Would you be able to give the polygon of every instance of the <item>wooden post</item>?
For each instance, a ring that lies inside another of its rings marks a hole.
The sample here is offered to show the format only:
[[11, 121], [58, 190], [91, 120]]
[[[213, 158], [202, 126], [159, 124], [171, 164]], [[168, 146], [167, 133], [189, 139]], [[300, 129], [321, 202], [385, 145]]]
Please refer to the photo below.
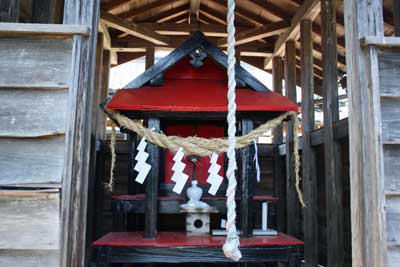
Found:
[[[293, 153], [294, 149], [293, 134], [293, 121], [286, 122], [286, 192], [287, 200], [286, 205], [287, 209], [287, 233], [296, 237], [299, 237], [300, 230], [299, 211], [299, 204], [295, 188], [295, 172], [294, 174], [295, 167]], [[286, 96], [293, 101], [296, 102], [296, 49], [294, 40], [290, 40], [286, 42], [284, 67], [285, 71], [285, 84]]]
[[393, 0], [393, 12], [394, 22], [395, 36], [396, 36], [400, 37], [400, 0]]
[[385, 258], [387, 253], [386, 244], [386, 234], [384, 186], [383, 158], [381, 145], [380, 118], [379, 78], [377, 76], [377, 52], [371, 48], [363, 48], [360, 44], [360, 37], [371, 36], [383, 37], [382, 1], [356, 0], [345, 0], [344, 5], [344, 13], [345, 23], [347, 80], [349, 99], [349, 144], [350, 166], [351, 216], [352, 253], [352, 266], [372, 267], [377, 266], [387, 266]]
[[[158, 146], [149, 143], [147, 147], [147, 151], [150, 155], [149, 159], [149, 163], [152, 167], [149, 175], [146, 180], [145, 208], [145, 229], [144, 238], [156, 238], [157, 234], [158, 201], [158, 186], [160, 170], [159, 171], [160, 161], [160, 151]], [[148, 128], [154, 128], [158, 130], [160, 129], [160, 120], [157, 118], [148, 118]]]
[[1, 0], [0, 3], [0, 22], [18, 22], [19, 18], [20, 1], [18, 0]]
[[[253, 225], [253, 193], [254, 171], [254, 151], [252, 146], [248, 146], [240, 150], [242, 164], [241, 165], [241, 224], [242, 237], [247, 237], [252, 235]], [[242, 135], [249, 133], [253, 128], [253, 121], [248, 119], [242, 119], [241, 122], [242, 131]]]
[[152, 66], [153, 64], [154, 66], [155, 58], [155, 48], [153, 47], [149, 47], [151, 48], [146, 48], [145, 66], [145, 68], [146, 70]]
[[[277, 205], [277, 223], [278, 231], [282, 232], [286, 231], [286, 202], [285, 195], [286, 189], [285, 182], [285, 178], [282, 173], [282, 169], [281, 158], [279, 154], [279, 146], [283, 141], [282, 124], [273, 130], [274, 156], [274, 167], [273, 171], [274, 189], [274, 195], [279, 198]], [[277, 93], [282, 94], [282, 82], [284, 78], [284, 63], [281, 57], [273, 57], [273, 67], [272, 71], [273, 79], [273, 90]]]
[[60, 251], [60, 267], [79, 266], [85, 266], [85, 249], [88, 184], [90, 163], [92, 117], [94, 88], [97, 36], [99, 12], [99, 0], [82, 1], [76, 0], [65, 0], [64, 24], [85, 24], [89, 29], [89, 37], [74, 35], [73, 40], [71, 76], [69, 91], [68, 121], [66, 127], [65, 146], [66, 150], [62, 183]]
[[[103, 50], [103, 57], [101, 75], [101, 83], [100, 96], [99, 103], [101, 103], [105, 102], [108, 96], [109, 88], [109, 79], [111, 64], [110, 66], [111, 60], [111, 52], [108, 50]], [[97, 136], [98, 139], [104, 141], [106, 138], [106, 122], [107, 118], [106, 114], [102, 111], [101, 110], [98, 114]]]
[[62, 4], [61, 0], [33, 0], [32, 5], [32, 23], [61, 23], [62, 21]]
[[328, 266], [344, 266], [343, 225], [343, 204], [342, 197], [343, 193], [342, 184], [342, 179], [340, 171], [340, 145], [334, 140], [333, 131], [333, 123], [339, 120], [338, 86], [337, 81], [338, 77], [337, 64], [336, 17], [336, 1], [332, 0], [323, 0], [321, 4], [322, 38], [323, 77], [323, 96], [324, 118], [324, 155], [325, 177], [326, 203], [327, 237], [327, 260]]
[[305, 267], [314, 267], [318, 265], [318, 216], [317, 212], [318, 202], [317, 180], [315, 171], [316, 167], [315, 162], [315, 152], [311, 146], [311, 134], [314, 129], [314, 85], [313, 62], [313, 49], [312, 26], [312, 21], [308, 20], [303, 20], [300, 25], [301, 57], [301, 77], [302, 99], [302, 175], [304, 199], [306, 206], [304, 209], [303, 225], [304, 239], [305, 244], [304, 249]]

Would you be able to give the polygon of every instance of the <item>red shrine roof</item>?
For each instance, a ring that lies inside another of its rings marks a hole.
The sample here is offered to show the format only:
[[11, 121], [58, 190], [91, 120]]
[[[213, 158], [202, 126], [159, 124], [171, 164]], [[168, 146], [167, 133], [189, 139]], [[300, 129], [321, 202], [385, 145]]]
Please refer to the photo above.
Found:
[[[209, 80], [177, 80], [164, 80], [164, 84], [160, 87], [144, 87], [136, 89], [122, 89], [117, 92], [108, 104], [106, 108], [118, 110], [165, 111], [183, 112], [187, 111], [196, 112], [204, 112], [208, 111], [215, 112], [227, 112], [227, 85], [226, 81]], [[299, 107], [287, 98], [279, 94], [272, 92], [257, 92], [250, 89], [246, 89], [236, 88], [236, 95], [237, 111], [298, 111]]]
[[[192, 37], [166, 57], [162, 59], [123, 89], [118, 90], [108, 103], [106, 108], [116, 110], [149, 111], [192, 112], [227, 112], [227, 89], [226, 56], [223, 52], [209, 43], [201, 33], [195, 33]], [[275, 112], [298, 111], [299, 107], [286, 97], [271, 91], [243, 68], [236, 66], [236, 79], [240, 81], [236, 90], [237, 111], [268, 111]], [[192, 63], [193, 57], [193, 52], [202, 51], [206, 57], [201, 59], [201, 66], [194, 67]], [[162, 86], [150, 86], [147, 82], [162, 73]], [[247, 88], [240, 88], [241, 84]]]

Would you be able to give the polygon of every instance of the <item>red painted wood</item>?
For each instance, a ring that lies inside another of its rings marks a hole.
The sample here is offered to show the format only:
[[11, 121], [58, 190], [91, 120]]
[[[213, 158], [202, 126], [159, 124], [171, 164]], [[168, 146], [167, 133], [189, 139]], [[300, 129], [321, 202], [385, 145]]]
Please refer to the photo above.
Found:
[[[143, 232], [113, 232], [107, 234], [92, 244], [92, 246], [119, 246], [142, 247], [156, 247], [179, 246], [186, 246], [190, 247], [195, 246], [222, 246], [225, 241], [225, 236], [213, 236], [209, 235], [205, 236], [188, 236], [183, 232], [159, 232], [157, 238], [151, 239], [147, 239], [143, 238]], [[276, 236], [257, 236], [246, 238], [240, 238], [240, 247], [253, 246], [268, 246], [291, 245], [303, 245], [304, 242], [295, 238], [282, 233], [280, 233]]]
[[[112, 196], [113, 199], [134, 199], [141, 200], [145, 199], [145, 195], [143, 194], [139, 194], [137, 195], [124, 195]], [[185, 197], [175, 196], [159, 196], [158, 199], [160, 200], [171, 201], [186, 200], [186, 198]], [[255, 201], [275, 201], [280, 199], [276, 197], [266, 196], [254, 196], [253, 199]], [[226, 197], [204, 197], [201, 199], [205, 201], [210, 200], [226, 200]], [[235, 199], [240, 200], [239, 196]]]
[[[195, 136], [206, 138], [211, 138], [224, 137], [224, 126], [208, 125], [203, 124], [201, 125], [167, 125], [165, 131], [167, 135], [172, 136], [178, 136], [182, 137]], [[205, 184], [209, 174], [208, 170], [210, 166], [210, 157], [201, 157], [196, 165], [196, 174], [199, 184]], [[165, 154], [164, 183], [170, 184], [171, 183], [175, 183], [171, 180], [173, 173], [172, 168], [175, 162], [173, 161], [174, 153], [166, 149]], [[185, 157], [183, 161], [186, 165], [184, 172], [185, 174], [189, 175], [189, 183], [192, 179], [193, 169], [193, 164], [189, 161]], [[221, 154], [218, 159], [218, 163], [221, 167], [219, 174], [224, 178], [224, 154]]]
[[226, 69], [218, 65], [212, 58], [208, 57], [204, 59], [203, 64], [200, 68], [194, 68], [190, 63], [190, 56], [187, 56], [178, 62], [168, 70], [164, 72], [164, 79], [200, 79], [213, 80], [226, 81], [227, 79]]
[[[124, 89], [118, 90], [107, 106], [107, 108], [116, 110], [151, 111], [195, 112], [227, 112], [227, 85], [226, 81], [204, 80], [197, 80], [165, 80], [163, 85], [159, 87], [144, 87], [133, 90], [131, 89]], [[272, 92], [258, 92], [248, 89], [242, 89], [238, 88], [236, 91], [237, 111], [298, 111], [299, 107], [287, 98], [279, 94]]]

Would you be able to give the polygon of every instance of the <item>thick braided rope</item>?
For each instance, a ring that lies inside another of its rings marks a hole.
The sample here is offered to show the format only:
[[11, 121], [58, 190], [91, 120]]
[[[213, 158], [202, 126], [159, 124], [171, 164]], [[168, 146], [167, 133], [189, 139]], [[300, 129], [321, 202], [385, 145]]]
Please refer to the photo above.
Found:
[[110, 176], [109, 183], [105, 185], [106, 189], [107, 189], [110, 191], [114, 190], [113, 189], [114, 181], [113, 173], [115, 166], [115, 160], [116, 154], [115, 149], [116, 137], [116, 133], [115, 126], [113, 123], [111, 127], [112, 128], [110, 144], [111, 158], [112, 158], [111, 162], [110, 171]]
[[[184, 149], [186, 155], [211, 156], [212, 152], [223, 153], [227, 152], [228, 146], [228, 140], [225, 138], [214, 138], [208, 139], [197, 137], [188, 137], [184, 138], [177, 136], [167, 136], [161, 133], [155, 132], [142, 126], [142, 124], [131, 119], [113, 110], [107, 110], [107, 112], [120, 126], [138, 134], [140, 136], [145, 136], [147, 141], [165, 149], [175, 152], [181, 147]], [[252, 144], [253, 140], [261, 136], [270, 130], [274, 129], [290, 116], [294, 122], [294, 129], [297, 129], [299, 124], [296, 112], [289, 111], [261, 125], [247, 134], [243, 136], [236, 137], [236, 150]], [[293, 154], [295, 162], [296, 188], [299, 200], [304, 208], [305, 205], [302, 198], [302, 194], [300, 188], [300, 178], [299, 174], [300, 164], [298, 151], [299, 145], [297, 132], [294, 133], [294, 149]], [[112, 131], [111, 136], [111, 141], [110, 145], [112, 153], [112, 166], [115, 161], [116, 156], [114, 147], [115, 145], [115, 131]], [[110, 183], [112, 187], [113, 171], [111, 168], [110, 179]]]
[[234, 20], [235, 0], [228, 0], [227, 4], [228, 13], [227, 11], [228, 53], [228, 66], [227, 70], [228, 80], [228, 91], [227, 95], [228, 101], [228, 112], [227, 116], [228, 128], [228, 147], [227, 151], [228, 163], [226, 174], [228, 181], [228, 185], [226, 194], [227, 198], [227, 221], [226, 225], [227, 235], [223, 249], [225, 256], [235, 261], [239, 261], [242, 256], [239, 249], [240, 243], [236, 228], [236, 205], [235, 196], [237, 184], [235, 173], [237, 168], [235, 148], [236, 146], [236, 98], [235, 91], [236, 87], [235, 72], [235, 66], [236, 62], [235, 55], [235, 31]]

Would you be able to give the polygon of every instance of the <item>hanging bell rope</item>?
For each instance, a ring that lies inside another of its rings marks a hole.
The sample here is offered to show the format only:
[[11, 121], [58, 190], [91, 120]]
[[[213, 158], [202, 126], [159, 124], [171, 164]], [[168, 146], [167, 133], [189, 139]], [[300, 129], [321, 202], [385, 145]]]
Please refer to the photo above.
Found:
[[228, 101], [228, 112], [227, 116], [228, 128], [228, 147], [227, 151], [228, 163], [226, 174], [228, 181], [228, 185], [226, 193], [227, 199], [227, 218], [226, 227], [227, 235], [223, 249], [225, 256], [235, 261], [239, 261], [242, 256], [239, 249], [240, 243], [236, 227], [236, 205], [235, 196], [237, 184], [235, 173], [237, 166], [235, 149], [236, 145], [236, 96], [235, 91], [236, 87], [235, 72], [235, 66], [236, 62], [235, 55], [235, 31], [234, 20], [235, 0], [227, 0], [227, 21], [228, 43], [227, 51], [228, 57], [228, 65], [227, 69], [228, 81], [228, 91], [227, 95]]

